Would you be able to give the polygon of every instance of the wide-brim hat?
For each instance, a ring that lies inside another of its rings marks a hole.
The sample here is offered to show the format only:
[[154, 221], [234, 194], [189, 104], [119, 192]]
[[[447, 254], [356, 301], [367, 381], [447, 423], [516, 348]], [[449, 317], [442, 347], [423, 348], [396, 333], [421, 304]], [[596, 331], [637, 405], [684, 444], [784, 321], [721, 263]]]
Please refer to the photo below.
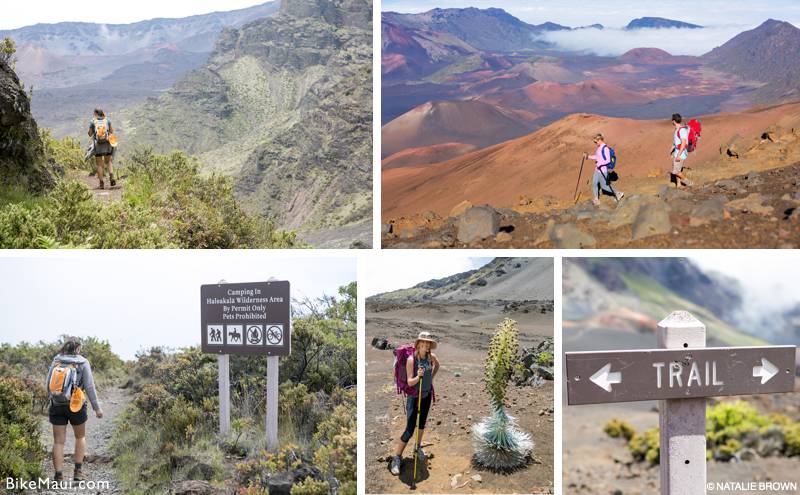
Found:
[[430, 343], [430, 350], [434, 350], [438, 345], [436, 341], [432, 338], [429, 332], [422, 331], [419, 334], [415, 342], [415, 348], [420, 341], [425, 341]]

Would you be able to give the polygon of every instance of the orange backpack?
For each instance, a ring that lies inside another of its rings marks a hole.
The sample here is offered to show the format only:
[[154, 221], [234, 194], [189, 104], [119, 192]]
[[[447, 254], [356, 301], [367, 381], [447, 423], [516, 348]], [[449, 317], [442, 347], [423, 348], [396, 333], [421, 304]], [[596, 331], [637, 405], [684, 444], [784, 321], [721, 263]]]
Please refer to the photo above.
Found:
[[95, 130], [95, 138], [96, 142], [107, 142], [109, 138], [108, 124], [108, 120], [105, 118], [101, 119], [94, 119], [93, 122]]

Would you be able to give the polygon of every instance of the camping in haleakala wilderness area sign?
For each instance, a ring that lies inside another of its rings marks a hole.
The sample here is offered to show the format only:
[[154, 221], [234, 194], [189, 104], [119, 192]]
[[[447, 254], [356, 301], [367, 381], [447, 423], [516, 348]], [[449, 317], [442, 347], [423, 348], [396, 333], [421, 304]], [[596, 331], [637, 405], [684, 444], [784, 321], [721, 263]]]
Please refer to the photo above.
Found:
[[201, 348], [204, 353], [220, 354], [280, 356], [288, 356], [291, 350], [290, 293], [290, 283], [286, 281], [270, 281], [266, 282], [210, 284], [201, 286]]
[[789, 392], [793, 391], [795, 375], [795, 346], [765, 346], [761, 347], [734, 347], [636, 350], [632, 351], [566, 352], [566, 365], [568, 405], [638, 401]]

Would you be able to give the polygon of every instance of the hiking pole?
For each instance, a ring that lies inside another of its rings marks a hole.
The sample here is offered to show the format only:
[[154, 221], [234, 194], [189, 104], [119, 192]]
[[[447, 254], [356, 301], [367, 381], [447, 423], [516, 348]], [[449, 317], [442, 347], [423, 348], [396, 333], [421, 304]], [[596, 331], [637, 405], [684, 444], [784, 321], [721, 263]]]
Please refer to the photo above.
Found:
[[582, 170], [586, 157], [585, 153], [582, 158], [578, 179], [577, 180], [575, 193], [574, 195], [575, 203], [577, 203], [578, 199], [578, 193], [579, 185], [582, 173]]
[[421, 403], [422, 381], [424, 377], [424, 373], [419, 382], [418, 403], [416, 423], [416, 435], [415, 439], [414, 460], [413, 478], [412, 481], [411, 489], [414, 490], [416, 489], [416, 479], [417, 465], [419, 442], [419, 427], [420, 415]]

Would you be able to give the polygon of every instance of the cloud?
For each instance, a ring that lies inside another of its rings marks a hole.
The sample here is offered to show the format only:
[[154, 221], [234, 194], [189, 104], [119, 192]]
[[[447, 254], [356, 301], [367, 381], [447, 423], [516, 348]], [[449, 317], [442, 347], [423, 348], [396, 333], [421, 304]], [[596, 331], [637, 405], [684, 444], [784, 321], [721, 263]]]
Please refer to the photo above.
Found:
[[477, 268], [489, 262], [492, 258], [479, 258], [455, 257], [449, 254], [445, 256], [432, 252], [421, 255], [417, 253], [393, 252], [383, 251], [380, 257], [371, 256], [366, 263], [365, 275], [361, 280], [359, 291], [363, 290], [366, 297], [377, 294], [411, 287], [421, 282], [433, 279], [441, 278]]
[[743, 31], [751, 29], [756, 26], [728, 25], [730, 26], [709, 27], [698, 29], [682, 29], [674, 28], [625, 30], [617, 28], [596, 29], [591, 28], [568, 31], [556, 31], [543, 34], [538, 38], [553, 43], [560, 49], [585, 52], [603, 56], [618, 56], [632, 49], [645, 47], [660, 48], [674, 55], [688, 55], [699, 56], [726, 42]]

